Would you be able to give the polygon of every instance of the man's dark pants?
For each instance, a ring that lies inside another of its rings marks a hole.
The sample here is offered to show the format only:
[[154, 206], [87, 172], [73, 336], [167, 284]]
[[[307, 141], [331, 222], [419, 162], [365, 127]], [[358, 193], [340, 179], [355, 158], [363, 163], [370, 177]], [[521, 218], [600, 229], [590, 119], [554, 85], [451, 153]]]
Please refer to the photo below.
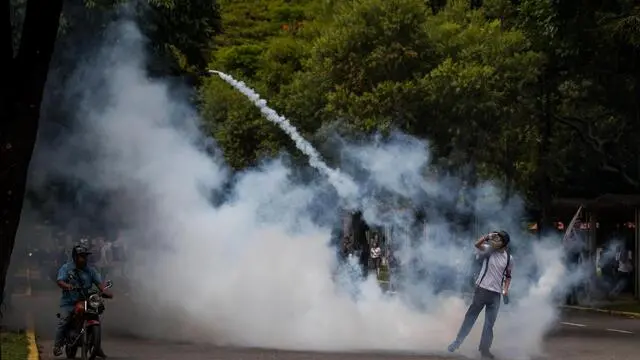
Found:
[[616, 272], [615, 281], [615, 285], [611, 293], [611, 296], [617, 296], [619, 295], [626, 290], [629, 283], [631, 282], [632, 278], [632, 273], [630, 272], [624, 272], [618, 271]]
[[480, 287], [476, 287], [472, 303], [466, 313], [465, 317], [455, 341], [456, 347], [460, 345], [468, 335], [473, 327], [482, 309], [486, 307], [485, 316], [485, 320], [479, 347], [480, 352], [489, 351], [493, 340], [493, 328], [498, 315], [500, 305], [501, 293], [490, 291]]
[[60, 315], [56, 329], [56, 333], [55, 338], [54, 345], [59, 347], [63, 345], [64, 336], [69, 325], [73, 312], [73, 306], [61, 306], [59, 310]]
[[[579, 271], [581, 253], [574, 251], [565, 254], [565, 264], [567, 271], [572, 272]], [[579, 305], [579, 294], [582, 290], [583, 284], [576, 283], [578, 284], [572, 284], [569, 289], [565, 299], [565, 305]]]

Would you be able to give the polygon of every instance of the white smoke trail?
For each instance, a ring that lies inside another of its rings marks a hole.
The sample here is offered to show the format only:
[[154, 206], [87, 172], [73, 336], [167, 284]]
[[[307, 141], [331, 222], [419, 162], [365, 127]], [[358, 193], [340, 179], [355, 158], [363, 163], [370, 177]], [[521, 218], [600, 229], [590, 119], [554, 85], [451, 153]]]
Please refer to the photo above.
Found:
[[217, 75], [226, 82], [235, 88], [248, 98], [254, 105], [258, 107], [265, 118], [279, 126], [294, 142], [297, 148], [303, 153], [309, 157], [309, 164], [318, 170], [327, 177], [329, 182], [336, 190], [341, 198], [347, 200], [347, 205], [354, 206], [358, 196], [358, 187], [354, 181], [347, 175], [341, 172], [337, 169], [330, 168], [322, 159], [320, 155], [317, 151], [297, 130], [285, 117], [280, 115], [274, 110], [267, 105], [267, 101], [261, 98], [259, 94], [242, 82], [225, 73], [214, 70], [209, 70], [210, 73]]

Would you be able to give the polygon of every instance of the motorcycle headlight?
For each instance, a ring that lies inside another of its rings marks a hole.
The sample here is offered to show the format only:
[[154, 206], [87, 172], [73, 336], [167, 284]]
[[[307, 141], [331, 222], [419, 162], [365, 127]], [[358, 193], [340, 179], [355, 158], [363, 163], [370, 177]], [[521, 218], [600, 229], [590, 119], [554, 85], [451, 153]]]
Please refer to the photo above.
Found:
[[88, 302], [90, 307], [95, 308], [97, 309], [100, 305], [102, 301], [99, 295], [98, 294], [94, 294], [89, 297]]

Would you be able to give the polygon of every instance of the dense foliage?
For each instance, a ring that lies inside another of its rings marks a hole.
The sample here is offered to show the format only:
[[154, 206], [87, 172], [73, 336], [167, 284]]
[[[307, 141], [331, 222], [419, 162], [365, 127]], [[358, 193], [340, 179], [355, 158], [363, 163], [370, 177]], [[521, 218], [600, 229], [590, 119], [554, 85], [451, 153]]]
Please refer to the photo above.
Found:
[[[553, 197], [592, 197], [608, 192], [622, 193], [637, 192], [640, 181], [640, 89], [640, 9], [631, 1], [589, 2], [538, 0], [439, 1], [405, 0], [285, 1], [220, 0], [223, 34], [216, 39], [217, 46], [210, 59], [210, 67], [234, 74], [261, 92], [279, 112], [286, 114], [303, 133], [319, 142], [318, 130], [330, 125], [346, 134], [381, 132], [398, 129], [429, 140], [440, 165], [454, 172], [464, 168], [479, 177], [500, 180], [510, 193], [516, 191], [526, 195], [533, 207], [547, 207]], [[274, 126], [264, 120], [246, 100], [218, 79], [209, 79], [201, 88], [202, 109], [208, 129], [221, 145], [228, 160], [236, 168], [248, 167], [261, 157], [292, 145]]]
[[[539, 0], [431, 0], [184, 0], [147, 0], [114, 12], [113, 6], [126, 0], [86, 0], [82, 2], [65, 1], [42, 112], [40, 139], [57, 138], [71, 117], [60, 104], [65, 97], [64, 83], [76, 66], [77, 54], [94, 50], [100, 43], [95, 41], [109, 22], [123, 14], [137, 19], [153, 53], [150, 73], [160, 76], [179, 76], [197, 87], [205, 131], [216, 139], [230, 165], [238, 170], [256, 164], [262, 157], [275, 155], [285, 149], [294, 156], [301, 156], [286, 135], [267, 120], [241, 95], [221, 80], [204, 75], [207, 68], [229, 72], [258, 90], [276, 110], [287, 116], [304, 135], [321, 148], [331, 130], [348, 137], [399, 130], [429, 140], [438, 167], [464, 177], [472, 183], [481, 179], [495, 179], [507, 190], [505, 194], [523, 193], [532, 209], [548, 209], [553, 197], [592, 197], [607, 193], [636, 193], [640, 184], [640, 144], [634, 140], [640, 135], [640, 63], [640, 10], [632, 1], [590, 2]], [[26, 5], [38, 0], [11, 0], [14, 51], [19, 49]], [[47, 193], [69, 192], [76, 185], [65, 183]], [[331, 162], [330, 148], [323, 152]]]

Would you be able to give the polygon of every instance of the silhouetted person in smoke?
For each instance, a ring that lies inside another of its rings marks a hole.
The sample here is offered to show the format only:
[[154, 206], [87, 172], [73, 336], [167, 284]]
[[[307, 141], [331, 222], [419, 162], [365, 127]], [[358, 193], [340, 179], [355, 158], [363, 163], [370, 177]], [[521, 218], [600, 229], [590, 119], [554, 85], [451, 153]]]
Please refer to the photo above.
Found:
[[400, 264], [393, 247], [387, 247], [387, 270], [389, 278], [389, 290], [396, 291], [398, 282], [400, 278]]
[[612, 291], [610, 296], [615, 297], [619, 295], [626, 289], [627, 285], [631, 282], [632, 278], [633, 265], [632, 258], [632, 252], [622, 245], [619, 245], [617, 249], [615, 256], [616, 268], [615, 282], [615, 286]]
[[[563, 240], [563, 245], [565, 253], [565, 267], [571, 272], [576, 271], [581, 265], [583, 252], [585, 249], [585, 243], [582, 237], [580, 220], [576, 220], [574, 226]], [[574, 284], [570, 288], [566, 298], [566, 305], [578, 305], [578, 294], [584, 284]]]
[[488, 233], [476, 241], [475, 245], [484, 259], [483, 267], [476, 281], [476, 287], [472, 303], [468, 309], [463, 322], [455, 340], [448, 348], [451, 353], [456, 351], [470, 332], [481, 311], [485, 307], [485, 321], [479, 346], [479, 350], [483, 358], [488, 359], [495, 358], [490, 351], [493, 339], [493, 328], [498, 315], [502, 295], [507, 303], [513, 265], [512, 257], [507, 250], [511, 237], [504, 231]]
[[105, 241], [104, 237], [100, 237], [97, 241], [96, 251], [99, 255], [96, 262], [97, 267], [101, 274], [103, 278], [106, 278], [109, 273], [110, 268], [111, 264], [111, 242]]
[[359, 252], [359, 263], [365, 278], [368, 274], [369, 257], [370, 247], [366, 235], [369, 228], [362, 217], [362, 212], [355, 212], [352, 216], [352, 222], [351, 220], [352, 229], [352, 233], [354, 244], [355, 249]]
[[370, 248], [370, 247], [367, 241], [360, 245], [362, 246], [360, 250], [360, 261], [359, 261], [363, 271], [363, 276], [367, 278], [369, 271]]
[[67, 251], [63, 246], [59, 246], [56, 250], [56, 257], [54, 261], [54, 267], [52, 270], [52, 275], [54, 281], [56, 279], [59, 268], [68, 261], [69, 257]]
[[376, 270], [376, 274], [379, 278], [382, 258], [382, 250], [379, 243], [379, 241], [377, 235], [374, 239], [373, 245], [370, 250], [370, 254], [372, 265], [372, 269]]
[[346, 261], [351, 253], [353, 252], [353, 246], [351, 238], [349, 235], [345, 235], [342, 240], [341, 242], [340, 249], [340, 258], [344, 261]]
[[597, 284], [597, 288], [604, 294], [608, 300], [614, 285], [615, 273], [615, 268], [611, 260], [616, 258], [610, 254], [608, 250], [606, 251], [602, 248], [598, 248], [596, 252], [596, 258], [595, 262], [596, 268], [596, 274], [598, 278]]

